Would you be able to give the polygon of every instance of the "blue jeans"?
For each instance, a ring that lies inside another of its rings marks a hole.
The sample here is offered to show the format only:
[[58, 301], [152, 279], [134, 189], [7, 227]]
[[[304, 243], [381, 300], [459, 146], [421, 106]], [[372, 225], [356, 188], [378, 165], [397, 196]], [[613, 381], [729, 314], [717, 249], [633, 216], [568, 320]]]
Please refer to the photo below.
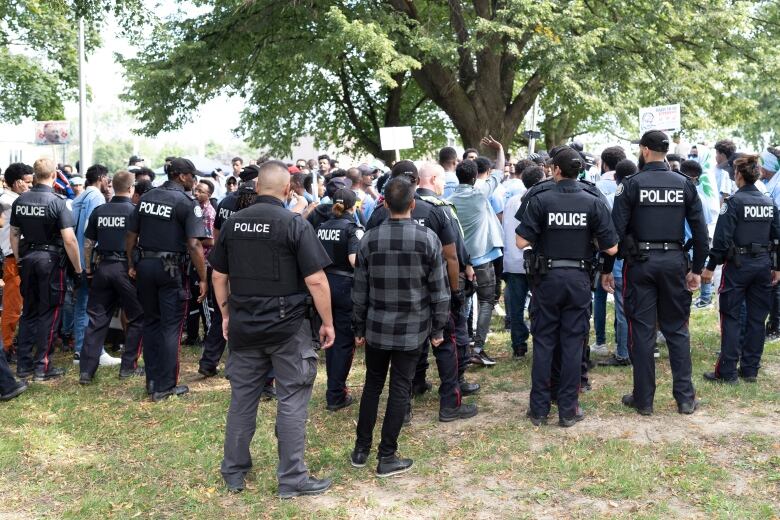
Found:
[[594, 292], [593, 303], [593, 318], [597, 345], [602, 345], [606, 343], [606, 333], [605, 329], [606, 325], [606, 315], [607, 293], [603, 288], [600, 283], [598, 283]]
[[702, 283], [700, 290], [700, 300], [706, 302], [710, 303], [712, 301], [713, 285], [712, 283]]
[[615, 306], [615, 323], [616, 345], [616, 351], [615, 355], [620, 358], [625, 359], [629, 357], [627, 345], [628, 325], [624, 311], [623, 304], [623, 278], [614, 278], [615, 290], [614, 296]]
[[510, 318], [510, 323], [511, 339], [513, 350], [517, 349], [525, 351], [530, 332], [525, 323], [524, 316], [526, 302], [529, 289], [529, 284], [526, 274], [512, 273], [505, 272], [504, 277], [507, 283], [506, 288], [508, 298], [511, 303], [508, 307], [508, 314]]
[[81, 287], [74, 289], [73, 329], [74, 339], [74, 349], [76, 353], [80, 353], [84, 342], [84, 338], [88, 322], [87, 305], [89, 289], [84, 283]]

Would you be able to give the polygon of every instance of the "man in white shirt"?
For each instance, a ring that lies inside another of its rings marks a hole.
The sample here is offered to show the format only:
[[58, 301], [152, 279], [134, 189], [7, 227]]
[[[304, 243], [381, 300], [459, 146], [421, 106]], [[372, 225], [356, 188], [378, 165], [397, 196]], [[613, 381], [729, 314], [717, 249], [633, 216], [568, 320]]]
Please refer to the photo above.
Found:
[[445, 171], [445, 185], [443, 194], [443, 198], [448, 199], [459, 185], [459, 181], [455, 172], [458, 162], [458, 155], [456, 150], [451, 147], [443, 147], [439, 153], [439, 163]]

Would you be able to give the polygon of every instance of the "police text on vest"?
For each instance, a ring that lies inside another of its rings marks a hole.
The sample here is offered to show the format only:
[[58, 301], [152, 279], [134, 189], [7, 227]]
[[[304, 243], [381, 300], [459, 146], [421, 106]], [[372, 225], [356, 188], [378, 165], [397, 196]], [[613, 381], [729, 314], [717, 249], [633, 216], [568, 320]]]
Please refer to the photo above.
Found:
[[557, 212], [552, 212], [548, 214], [548, 226], [569, 227], [587, 227], [587, 213]]

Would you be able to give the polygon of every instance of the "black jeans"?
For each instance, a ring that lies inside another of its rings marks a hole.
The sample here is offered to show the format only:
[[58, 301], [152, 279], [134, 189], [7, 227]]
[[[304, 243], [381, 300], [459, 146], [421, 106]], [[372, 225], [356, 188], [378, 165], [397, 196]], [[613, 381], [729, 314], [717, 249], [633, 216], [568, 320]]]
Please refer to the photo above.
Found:
[[397, 450], [397, 441], [411, 397], [411, 383], [420, 354], [420, 347], [407, 351], [378, 349], [367, 345], [365, 351], [366, 378], [361, 399], [357, 429], [356, 450], [369, 453], [372, 443], [373, 431], [376, 421], [379, 401], [389, 369], [390, 374], [389, 393], [378, 452], [378, 457], [386, 457], [394, 455]]

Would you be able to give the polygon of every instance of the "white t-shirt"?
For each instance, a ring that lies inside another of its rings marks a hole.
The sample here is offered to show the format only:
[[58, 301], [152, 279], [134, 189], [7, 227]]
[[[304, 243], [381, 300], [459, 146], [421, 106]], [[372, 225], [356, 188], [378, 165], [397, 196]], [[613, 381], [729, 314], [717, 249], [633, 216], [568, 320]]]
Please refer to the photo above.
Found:
[[10, 224], [11, 208], [14, 201], [18, 198], [18, 194], [10, 190], [5, 190], [0, 197], [0, 211], [2, 211], [3, 225], [0, 229], [0, 248], [4, 257], [8, 256], [13, 254], [10, 243]]
[[513, 273], [525, 274], [525, 270], [523, 258], [523, 251], [516, 246], [516, 235], [515, 231], [519, 224], [515, 216], [521, 205], [524, 194], [517, 194], [509, 199], [506, 203], [502, 223], [504, 235], [504, 253], [503, 268], [504, 272]]

